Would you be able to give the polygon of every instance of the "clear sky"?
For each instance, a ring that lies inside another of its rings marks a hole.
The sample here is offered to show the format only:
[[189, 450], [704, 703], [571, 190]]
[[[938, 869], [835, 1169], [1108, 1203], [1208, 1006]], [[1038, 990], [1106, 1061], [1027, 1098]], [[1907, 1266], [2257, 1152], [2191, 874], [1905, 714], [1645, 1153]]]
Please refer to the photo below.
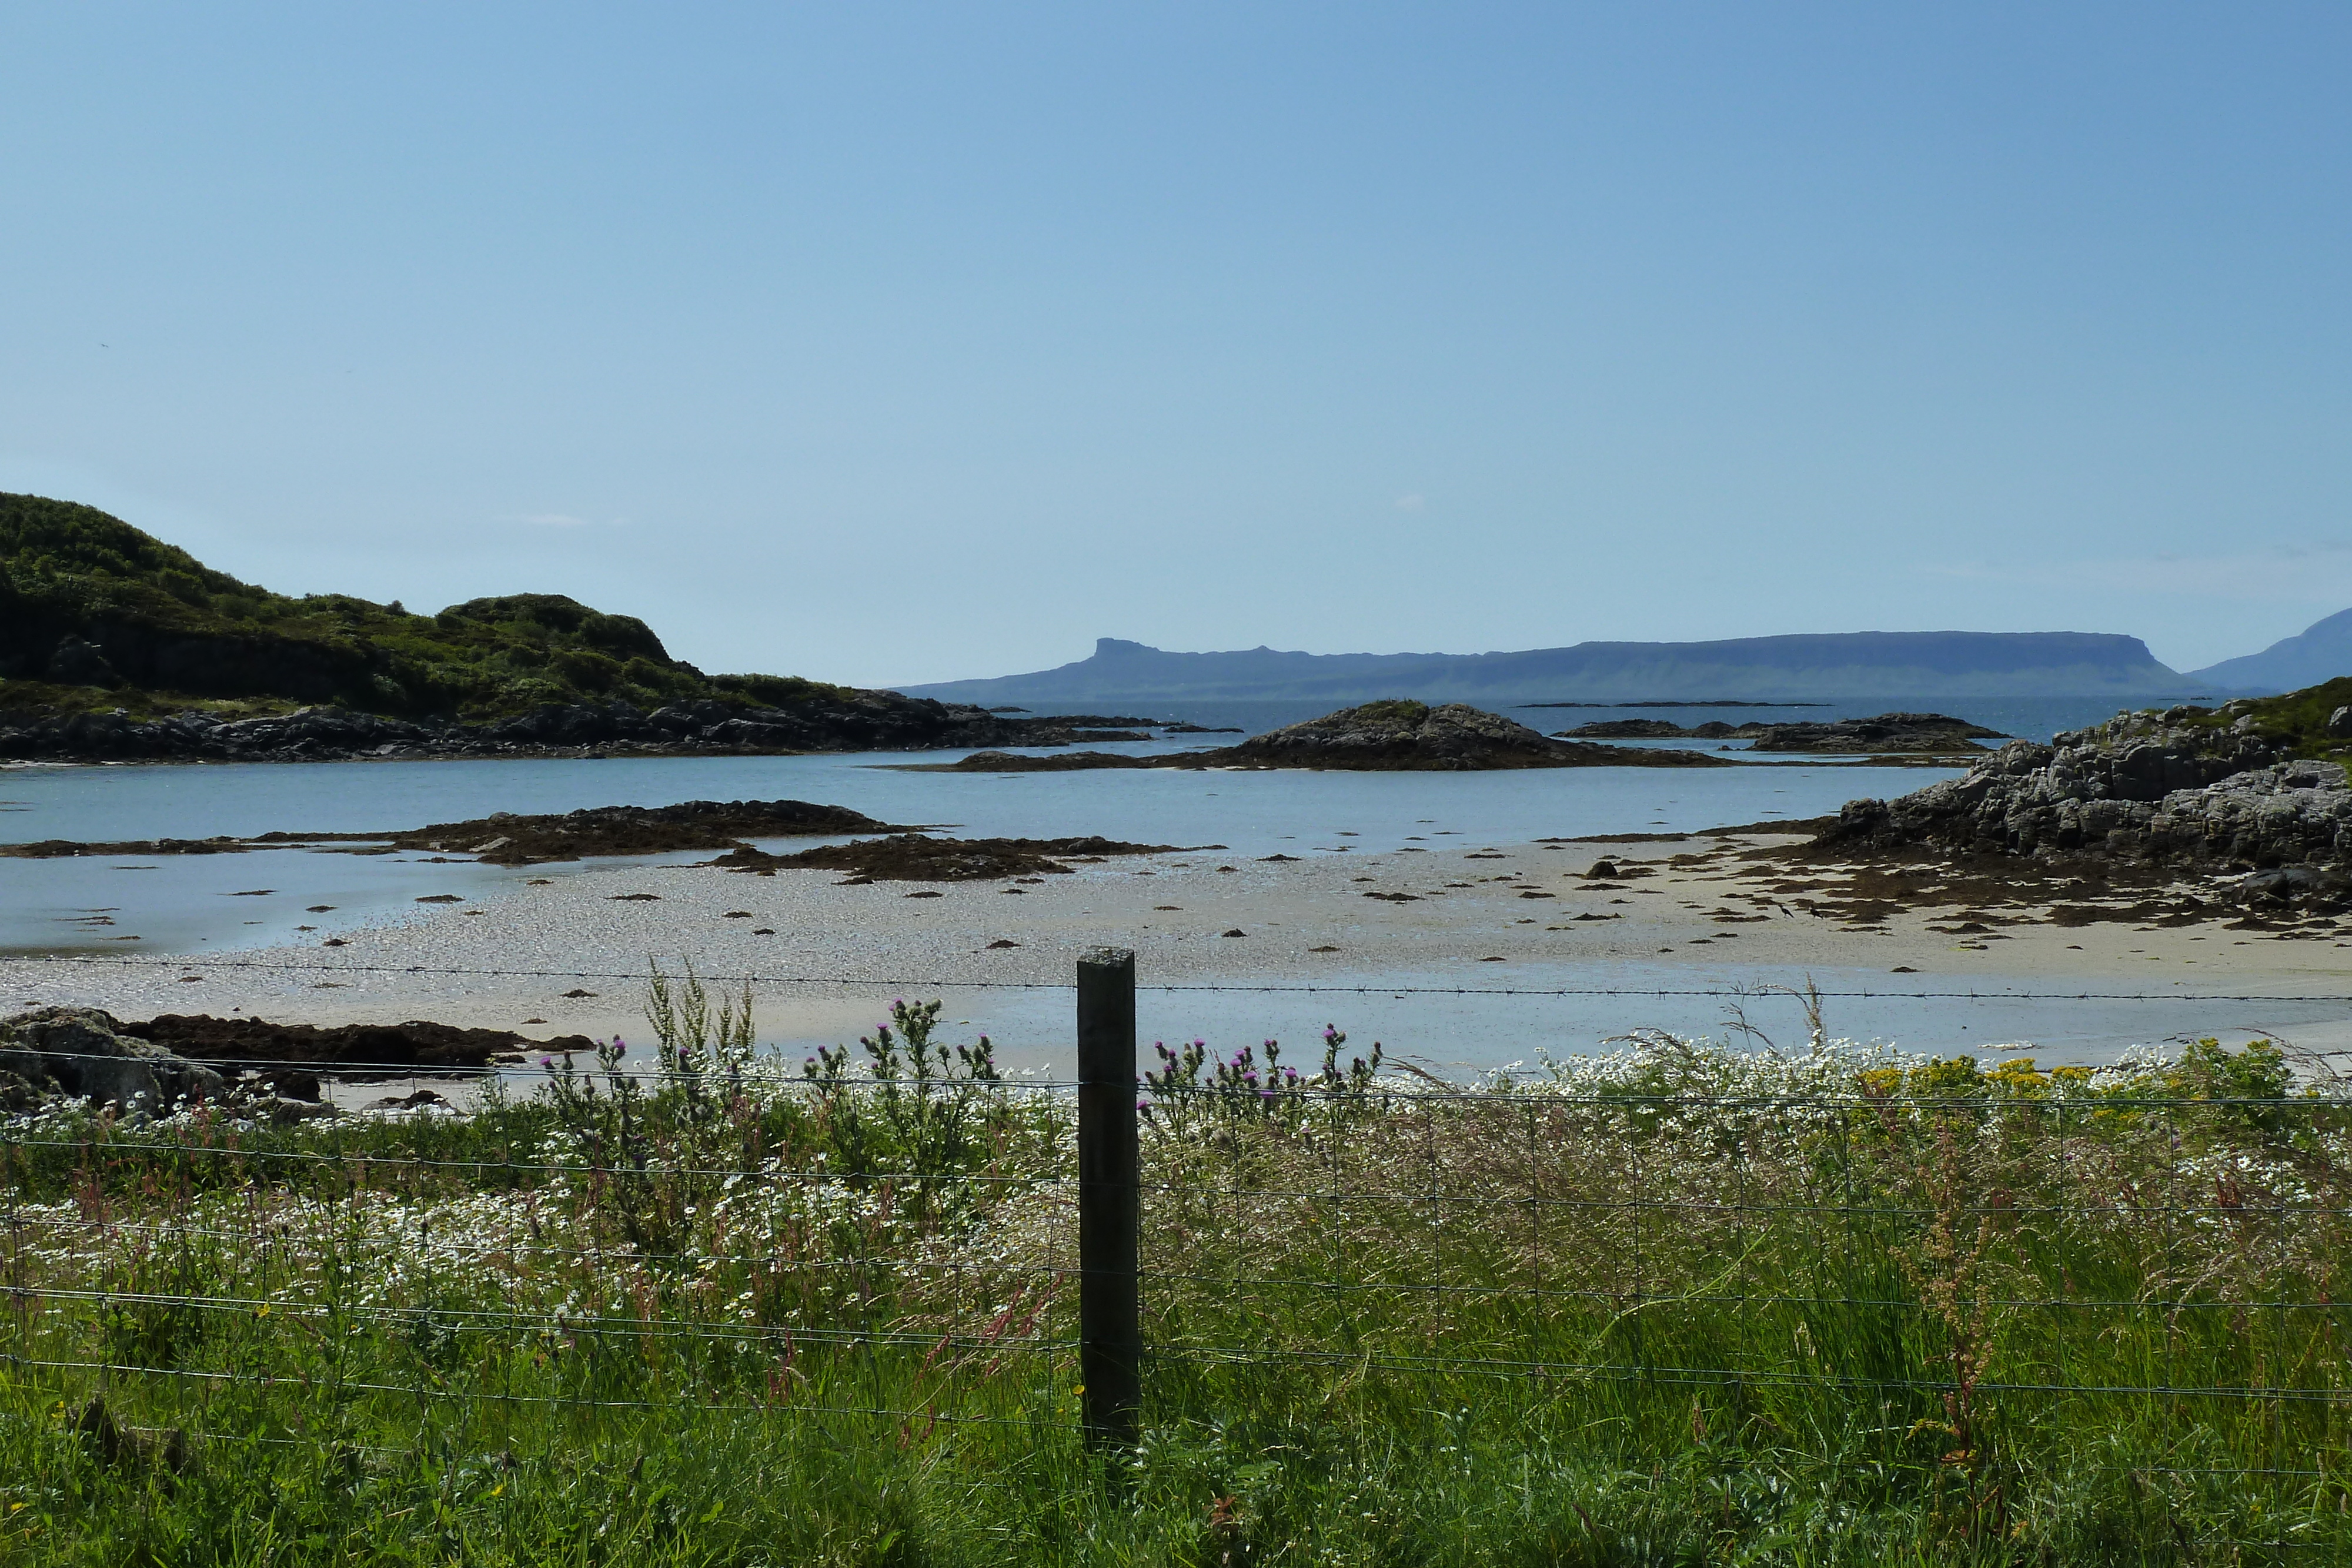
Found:
[[1459, 651], [1856, 628], [2131, 632], [2181, 669], [2253, 650], [2352, 601], [2352, 9], [2340, 5], [1383, 4], [138, 5], [22, 0], [0, 12], [0, 486], [92, 501], [268, 587], [439, 605], [489, 592], [551, 590], [645, 618], [696, 663], [879, 685], [1003, 674], [1080, 658], [1105, 633], [1179, 648]]

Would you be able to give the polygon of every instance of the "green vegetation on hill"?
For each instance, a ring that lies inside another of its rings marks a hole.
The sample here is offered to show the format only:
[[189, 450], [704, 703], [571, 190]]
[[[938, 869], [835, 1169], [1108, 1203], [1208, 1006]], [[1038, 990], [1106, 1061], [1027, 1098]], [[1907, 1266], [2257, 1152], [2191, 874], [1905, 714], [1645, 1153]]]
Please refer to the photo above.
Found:
[[2216, 710], [2192, 715], [2187, 722], [2200, 727], [2225, 728], [2250, 717], [2257, 732], [2273, 743], [2293, 747], [2294, 754], [2302, 758], [2352, 757], [2352, 734], [2330, 733], [2329, 719], [2336, 711], [2352, 706], [2352, 676], [2345, 676], [2278, 696], [2235, 700]]
[[496, 717], [551, 703], [628, 701], [643, 708], [705, 699], [787, 707], [843, 695], [843, 689], [776, 675], [711, 676], [669, 655], [655, 632], [636, 618], [603, 612], [560, 595], [520, 594], [472, 600], [427, 616], [338, 593], [289, 597], [239, 580], [95, 507], [36, 497], [0, 493], [0, 710], [58, 712], [121, 707], [138, 715], [198, 707], [234, 716], [324, 702], [393, 716]]

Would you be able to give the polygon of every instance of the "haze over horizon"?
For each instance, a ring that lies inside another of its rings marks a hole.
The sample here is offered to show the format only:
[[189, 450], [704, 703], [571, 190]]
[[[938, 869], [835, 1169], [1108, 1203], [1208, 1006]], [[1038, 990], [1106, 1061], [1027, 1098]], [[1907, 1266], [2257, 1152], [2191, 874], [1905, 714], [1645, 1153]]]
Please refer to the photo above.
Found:
[[96, 504], [249, 581], [436, 607], [483, 594], [552, 591], [646, 621], [696, 664], [897, 686], [1055, 667], [1110, 635], [1171, 649], [1469, 652], [1871, 629], [2120, 632], [2183, 672], [2258, 650], [2352, 602], [2346, 216], [2348, 16], [2334, 7], [1989, 6], [1944, 15], [1863, 6], [1192, 8], [629, 12], [617, 7], [183, 8], [19, 6], [0, 21], [0, 192], [18, 240], [0, 254], [0, 486]]

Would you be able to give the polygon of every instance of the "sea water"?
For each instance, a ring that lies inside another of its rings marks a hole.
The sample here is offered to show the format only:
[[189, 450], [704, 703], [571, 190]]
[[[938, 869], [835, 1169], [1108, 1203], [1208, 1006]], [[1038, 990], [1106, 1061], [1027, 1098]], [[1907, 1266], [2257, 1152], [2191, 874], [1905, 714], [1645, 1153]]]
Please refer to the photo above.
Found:
[[[887, 822], [936, 827], [968, 836], [1049, 838], [1078, 835], [1304, 857], [1391, 852], [1411, 838], [1473, 846], [1601, 834], [1673, 832], [1833, 813], [1848, 799], [1898, 794], [1957, 774], [1950, 769], [1859, 768], [1800, 758], [1724, 768], [1580, 768], [1458, 773], [1142, 770], [979, 775], [933, 770], [961, 752], [787, 756], [0, 768], [0, 840], [128, 841], [296, 831], [366, 831], [615, 804], [664, 805], [688, 800], [799, 799], [848, 807]], [[193, 954], [318, 940], [409, 904], [419, 890], [490, 893], [511, 883], [511, 869], [291, 849], [223, 855], [0, 859], [0, 953]], [[1377, 1016], [1391, 1036], [1428, 1041], [1432, 1064], [1493, 1066], [1546, 1049], [1576, 1050], [1636, 1024], [1719, 1033], [1726, 1006], [1716, 997], [1486, 998], [1414, 995], [1412, 988], [1463, 983], [1437, 969], [1349, 977], [1385, 994], [1352, 1000], [1314, 995], [1145, 995], [1146, 1038], [1198, 1031], [1306, 1039], [1325, 1022]], [[2255, 1018], [2240, 1003], [2086, 1004], [2057, 1009], [2021, 1000], [1921, 1001], [1895, 997], [1840, 1002], [1837, 1032], [1969, 1049], [1976, 1042], [2035, 1039], [2056, 1059], [2095, 1060], [2186, 1030], [2296, 1027], [2334, 1011], [2283, 1001]], [[1514, 714], [1549, 730], [1604, 717], [1656, 716], [1685, 723], [1955, 708], [1991, 727], [2041, 738], [2114, 712], [2112, 698], [1996, 704], [1841, 704], [1826, 709], [1550, 709]], [[1674, 992], [1802, 982], [1805, 977], [1724, 966], [1616, 965], [1542, 977], [1540, 984]], [[1108, 706], [1104, 711], [1259, 728], [1322, 712], [1318, 705], [1190, 704]], [[1066, 1029], [1066, 998], [997, 996], [985, 1005], [1001, 1038], [1050, 1040]], [[1878, 969], [1820, 970], [1812, 977], [1837, 990], [1894, 990]], [[1182, 737], [1100, 748], [1149, 754], [1221, 744], [1224, 737]], [[1793, 1007], [1784, 1000], [1753, 1008], [1783, 1040], [1795, 1036]], [[2047, 989], [1984, 972], [1979, 989]], [[558, 862], [532, 873], [562, 878], [588, 868]]]
[[[690, 800], [804, 800], [851, 808], [884, 822], [939, 828], [969, 837], [1055, 838], [1085, 835], [1186, 847], [1218, 845], [1237, 855], [1359, 853], [1395, 850], [1412, 834], [1475, 845], [1621, 832], [1681, 832], [1726, 824], [1819, 817], [1858, 795], [1900, 792], [1950, 775], [1947, 770], [1840, 768], [1803, 762], [1714, 768], [1620, 768], [1407, 773], [1160, 769], [1000, 774], [933, 771], [961, 753], [18, 768], [0, 770], [0, 840], [101, 842], [297, 831], [387, 831], [509, 812], [529, 815], [615, 804], [658, 806]], [[324, 932], [408, 902], [428, 876], [436, 892], [457, 886], [468, 868], [414, 855], [371, 858], [322, 850], [285, 849], [231, 854], [0, 859], [0, 951], [121, 950], [133, 936], [147, 953], [278, 944], [307, 925]], [[1150, 741], [1105, 747], [1135, 753], [1187, 748]], [[541, 868], [550, 876], [581, 870], [576, 862]]]

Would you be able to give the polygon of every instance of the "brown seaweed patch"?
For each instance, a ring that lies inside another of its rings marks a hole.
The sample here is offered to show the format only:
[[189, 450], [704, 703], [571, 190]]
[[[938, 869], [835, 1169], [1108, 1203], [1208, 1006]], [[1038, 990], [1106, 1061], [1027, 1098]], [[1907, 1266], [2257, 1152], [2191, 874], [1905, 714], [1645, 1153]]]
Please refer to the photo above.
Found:
[[739, 872], [796, 868], [844, 871], [853, 873], [847, 883], [899, 880], [946, 882], [1070, 873], [1069, 861], [1174, 852], [1175, 846], [1129, 843], [1096, 837], [1045, 840], [1009, 839], [952, 840], [907, 833], [816, 848], [783, 856], [748, 848], [737, 848], [707, 863]]

